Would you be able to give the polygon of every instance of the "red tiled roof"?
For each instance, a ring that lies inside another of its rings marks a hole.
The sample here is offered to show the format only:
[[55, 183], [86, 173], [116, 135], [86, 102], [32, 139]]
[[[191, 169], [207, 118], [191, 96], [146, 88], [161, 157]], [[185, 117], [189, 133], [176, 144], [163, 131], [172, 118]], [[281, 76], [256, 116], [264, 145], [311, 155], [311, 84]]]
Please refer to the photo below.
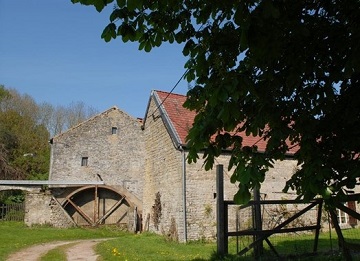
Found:
[[160, 91], [156, 91], [156, 93], [160, 99], [165, 110], [174, 128], [177, 133], [176, 133], [180, 140], [178, 141], [182, 144], [186, 144], [185, 140], [188, 132], [191, 127], [192, 127], [196, 113], [187, 109], [183, 107], [183, 105], [186, 99], [186, 96], [178, 94], [169, 93]]
[[[182, 106], [186, 100], [186, 96], [178, 94], [176, 94], [160, 91], [155, 91], [170, 121], [176, 133], [175, 134], [179, 139], [181, 145], [186, 145], [186, 137], [189, 130], [192, 127], [196, 113], [187, 109]], [[258, 147], [258, 151], [262, 152], [265, 151], [267, 142], [259, 136], [246, 136], [245, 132], [238, 133], [243, 139], [242, 146], [250, 146], [255, 145]], [[294, 154], [298, 149], [298, 147], [292, 148], [289, 150], [289, 154]]]

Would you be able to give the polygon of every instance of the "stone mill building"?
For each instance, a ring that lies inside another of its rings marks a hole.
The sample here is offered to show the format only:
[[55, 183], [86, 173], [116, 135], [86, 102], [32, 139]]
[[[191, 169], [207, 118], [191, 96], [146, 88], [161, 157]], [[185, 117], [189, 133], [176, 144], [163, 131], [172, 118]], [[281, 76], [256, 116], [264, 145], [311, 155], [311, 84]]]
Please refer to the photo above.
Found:
[[[52, 181], [69, 181], [69, 185], [62, 187], [52, 187], [52, 193], [61, 204], [74, 222], [79, 225], [118, 224], [133, 224], [141, 214], [142, 207], [145, 155], [143, 133], [141, 129], [141, 121], [131, 117], [116, 107], [112, 107], [106, 111], [97, 115], [61, 134], [51, 139], [51, 158], [49, 178]], [[78, 181], [100, 181], [104, 181], [104, 185], [70, 186]], [[136, 215], [129, 215], [130, 211]]]
[[[195, 114], [182, 106], [187, 96], [158, 91], [153, 91], [150, 96], [144, 119], [133, 118], [115, 106], [89, 119], [61, 134], [51, 139], [51, 159], [49, 180], [53, 183], [49, 187], [51, 193], [45, 199], [44, 214], [54, 217], [45, 221], [60, 226], [113, 224], [122, 225], [133, 231], [144, 230], [166, 235], [181, 242], [203, 238], [214, 238], [216, 234], [216, 204], [215, 169], [205, 172], [201, 155], [197, 163], [188, 164], [186, 160], [188, 152], [185, 139], [188, 131], [192, 126]], [[292, 158], [294, 151], [289, 151], [288, 158], [275, 164], [274, 168], [270, 170], [260, 192], [268, 199], [295, 198], [294, 193], [283, 194], [282, 190], [288, 177], [293, 173], [296, 163]], [[230, 173], [225, 172], [224, 183], [225, 199], [232, 199], [237, 190], [236, 184], [230, 183]], [[258, 138], [244, 136], [244, 145], [253, 145], [256, 141], [260, 152], [265, 149], [266, 144]], [[216, 164], [227, 166], [229, 155], [225, 152], [217, 159]], [[59, 224], [58, 219], [67, 221]], [[34, 219], [27, 223], [37, 223]]]

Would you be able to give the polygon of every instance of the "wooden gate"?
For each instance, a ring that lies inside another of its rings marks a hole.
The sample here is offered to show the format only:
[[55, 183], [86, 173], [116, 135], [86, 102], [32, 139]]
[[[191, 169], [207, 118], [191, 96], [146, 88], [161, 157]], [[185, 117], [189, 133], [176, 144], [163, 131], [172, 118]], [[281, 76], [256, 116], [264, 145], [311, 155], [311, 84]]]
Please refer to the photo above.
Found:
[[[253, 225], [251, 229], [233, 231], [229, 231], [228, 224], [228, 209], [230, 205], [236, 205], [233, 201], [224, 201], [223, 175], [223, 166], [218, 164], [216, 173], [217, 199], [217, 253], [222, 256], [228, 253], [228, 237], [233, 236], [252, 236], [253, 242], [243, 249], [237, 252], [241, 256], [250, 250], [254, 250], [255, 259], [260, 259], [263, 253], [263, 243], [267, 243], [272, 252], [279, 258], [281, 258], [277, 251], [268, 238], [275, 234], [288, 233], [304, 231], [314, 231], [313, 253], [317, 253], [319, 235], [321, 227], [321, 220], [323, 199], [315, 199], [307, 202], [299, 200], [260, 200], [259, 193], [254, 193], [254, 199], [247, 204], [239, 207], [240, 210], [248, 208], [252, 209]], [[291, 204], [295, 206], [303, 203], [304, 207], [295, 211], [290, 215], [283, 219], [277, 219], [274, 226], [270, 229], [267, 227], [263, 228], [262, 221], [261, 206], [270, 204], [283, 206], [287, 204]], [[339, 239], [339, 245], [347, 259], [351, 260], [350, 250], [359, 250], [360, 246], [346, 241], [343, 236], [338, 223], [333, 221], [338, 219], [334, 209], [330, 209], [329, 211]], [[316, 216], [314, 225], [306, 225], [288, 226], [300, 217], [311, 210], [315, 210]], [[357, 223], [352, 219], [360, 220], [360, 214], [356, 212], [351, 204], [347, 207], [343, 204], [337, 204], [335, 207], [351, 216], [350, 220], [353, 225]], [[347, 195], [345, 199], [346, 202], [360, 201], [360, 194]]]

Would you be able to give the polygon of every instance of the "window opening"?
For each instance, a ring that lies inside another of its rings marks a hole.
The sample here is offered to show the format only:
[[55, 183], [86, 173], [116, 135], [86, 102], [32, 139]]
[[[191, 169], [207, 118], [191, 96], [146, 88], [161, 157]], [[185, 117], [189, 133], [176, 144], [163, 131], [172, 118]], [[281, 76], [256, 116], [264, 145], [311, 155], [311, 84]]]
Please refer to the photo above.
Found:
[[[339, 224], [342, 225], [348, 224], [348, 214], [343, 211], [339, 209], [337, 209], [337, 215]], [[345, 205], [344, 202], [343, 204]]]
[[112, 134], [117, 134], [117, 127], [112, 127]]
[[82, 157], [81, 162], [81, 166], [87, 166], [88, 164], [88, 157]]

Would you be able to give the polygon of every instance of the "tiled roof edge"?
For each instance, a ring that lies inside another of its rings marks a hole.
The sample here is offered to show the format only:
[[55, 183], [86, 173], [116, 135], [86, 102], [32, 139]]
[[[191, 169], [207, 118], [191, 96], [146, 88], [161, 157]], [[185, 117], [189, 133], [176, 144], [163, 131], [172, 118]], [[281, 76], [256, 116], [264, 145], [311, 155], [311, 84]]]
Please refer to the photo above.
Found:
[[183, 145], [178, 134], [175, 127], [174, 126], [163, 105], [161, 100], [157, 94], [156, 90], [155, 92], [154, 90], [153, 94], [156, 106], [161, 113], [160, 114], [170, 135], [173, 140], [174, 143], [177, 149], [178, 148]]

